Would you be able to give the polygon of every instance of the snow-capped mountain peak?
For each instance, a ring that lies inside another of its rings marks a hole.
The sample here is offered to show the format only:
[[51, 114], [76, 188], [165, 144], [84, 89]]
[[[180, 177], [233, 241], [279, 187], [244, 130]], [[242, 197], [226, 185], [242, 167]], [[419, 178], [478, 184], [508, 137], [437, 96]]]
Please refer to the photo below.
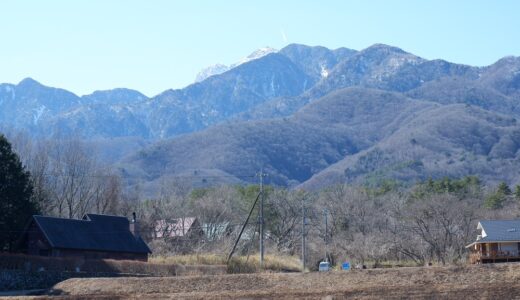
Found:
[[195, 82], [200, 82], [206, 79], [211, 76], [221, 74], [227, 71], [240, 65], [256, 59], [258, 59], [269, 54], [278, 52], [278, 50], [270, 47], [264, 47], [256, 50], [247, 56], [243, 58], [238, 62], [230, 65], [219, 64], [215, 64], [207, 67], [203, 69], [196, 75]]
[[241, 61], [233, 65], [231, 66], [234, 67], [235, 67], [239, 65], [250, 61], [256, 59], [258, 59], [269, 54], [278, 52], [278, 50], [270, 47], [264, 47], [256, 50], [246, 57], [240, 60]]
[[210, 66], [209, 66], [201, 70], [196, 76], [195, 82], [200, 82], [211, 76], [220, 74], [225, 72], [229, 70], [231, 66], [227, 66], [223, 64], [215, 64]]

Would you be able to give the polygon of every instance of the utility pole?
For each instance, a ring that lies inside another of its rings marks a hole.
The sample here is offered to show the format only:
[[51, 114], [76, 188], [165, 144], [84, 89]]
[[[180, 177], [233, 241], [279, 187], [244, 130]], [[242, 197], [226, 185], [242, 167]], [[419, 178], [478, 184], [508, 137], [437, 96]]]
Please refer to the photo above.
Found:
[[328, 262], [328, 217], [328, 213], [327, 209], [324, 209], [323, 212], [324, 216], [325, 228], [325, 234], [324, 238], [325, 244], [325, 261]]
[[306, 230], [305, 228], [306, 224], [305, 205], [305, 195], [303, 195], [302, 200], [301, 208], [302, 212], [302, 272], [305, 272], [306, 254]]
[[263, 178], [268, 175], [263, 173], [263, 168], [262, 168], [259, 174], [260, 178], [260, 203], [259, 212], [260, 234], [260, 241], [259, 245], [260, 249], [260, 267], [263, 268], [264, 260], [264, 202], [265, 198], [264, 187]]
[[235, 251], [238, 244], [243, 233], [245, 229], [248, 224], [249, 220], [258, 201], [261, 195], [260, 193], [259, 193], [256, 198], [246, 219], [240, 231], [238, 236], [232, 249], [228, 256], [227, 261], [228, 264], [230, 260]]

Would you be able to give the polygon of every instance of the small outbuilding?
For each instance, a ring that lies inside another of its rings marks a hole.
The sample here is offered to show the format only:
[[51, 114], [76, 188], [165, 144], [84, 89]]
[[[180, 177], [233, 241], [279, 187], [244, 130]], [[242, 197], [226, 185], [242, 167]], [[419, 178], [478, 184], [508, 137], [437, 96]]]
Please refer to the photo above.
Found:
[[32, 217], [25, 230], [20, 241], [20, 245], [23, 252], [30, 255], [61, 257], [80, 257], [86, 259], [114, 259], [147, 261], [151, 250], [139, 235], [138, 223], [134, 214], [131, 222], [126, 217], [94, 214], [87, 214], [80, 220], [42, 216], [36, 215]]
[[470, 262], [476, 264], [484, 263], [507, 262], [520, 261], [520, 220], [482, 220], [477, 224], [477, 229], [481, 231], [477, 237], [476, 241], [466, 246], [466, 248], [470, 249]]
[[164, 219], [156, 221], [154, 228], [154, 238], [163, 238], [180, 239], [178, 240], [187, 239], [198, 239], [203, 238], [204, 232], [197, 218], [193, 217], [187, 217], [183, 218], [180, 218], [168, 220], [164, 220]]

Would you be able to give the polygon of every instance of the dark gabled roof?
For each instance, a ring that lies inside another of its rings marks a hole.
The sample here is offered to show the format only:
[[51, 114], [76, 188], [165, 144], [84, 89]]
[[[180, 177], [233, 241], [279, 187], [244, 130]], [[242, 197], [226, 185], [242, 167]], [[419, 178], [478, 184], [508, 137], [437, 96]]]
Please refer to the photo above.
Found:
[[137, 238], [130, 232], [128, 219], [124, 217], [92, 214], [86, 214], [82, 220], [39, 216], [33, 216], [33, 219], [42, 231], [53, 248], [74, 249], [133, 253], [152, 253], [142, 238]]
[[479, 222], [479, 223], [486, 235], [477, 241], [477, 243], [488, 242], [513, 241], [520, 241], [520, 220], [485, 220]]

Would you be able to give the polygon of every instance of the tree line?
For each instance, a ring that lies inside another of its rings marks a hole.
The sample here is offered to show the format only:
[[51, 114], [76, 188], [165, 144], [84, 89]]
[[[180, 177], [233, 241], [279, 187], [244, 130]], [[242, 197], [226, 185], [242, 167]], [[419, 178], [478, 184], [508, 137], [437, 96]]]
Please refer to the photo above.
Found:
[[[311, 192], [270, 186], [266, 188], [265, 218], [267, 251], [275, 254], [300, 255], [302, 244], [302, 234], [306, 234], [309, 265], [314, 266], [327, 255], [329, 260], [335, 263], [347, 260], [378, 265], [388, 262], [412, 262], [419, 265], [431, 263], [446, 264], [466, 262], [467, 254], [466, 246], [477, 238], [477, 221], [484, 219], [509, 219], [518, 217], [520, 194], [514, 192], [503, 182], [494, 187], [487, 187], [475, 176], [468, 176], [460, 179], [431, 179], [411, 185], [405, 185], [394, 182], [387, 182], [375, 187], [344, 184], [331, 186], [322, 190]], [[229, 251], [259, 190], [259, 185], [243, 186], [224, 186], [194, 189], [187, 193], [166, 193], [159, 198], [140, 201], [137, 208], [145, 223], [149, 225], [147, 238], [157, 255], [168, 255], [180, 253], [214, 253], [224, 255]], [[188, 216], [197, 217], [203, 229], [209, 232], [218, 232], [215, 228], [228, 227], [218, 236], [186, 237], [183, 244], [181, 239], [164, 237], [159, 239], [153, 238], [153, 225], [156, 220], [172, 220]], [[239, 246], [239, 254], [246, 255], [256, 253], [258, 248], [258, 211], [255, 210]], [[303, 213], [306, 217], [304, 233], [302, 223]], [[325, 231], [325, 214], [328, 220], [328, 227]]]
[[110, 168], [105, 166], [98, 160], [94, 151], [78, 137], [71, 136], [46, 140], [34, 140], [22, 132], [17, 132], [10, 135], [8, 140], [5, 135], [0, 135], [0, 251], [13, 251], [19, 237], [31, 215], [36, 214], [69, 218], [80, 218], [86, 213], [119, 214], [124, 206], [121, 178]]
[[[479, 219], [517, 218], [520, 201], [520, 186], [510, 188], [505, 182], [494, 186], [485, 185], [476, 176], [467, 176], [459, 179], [446, 178], [430, 179], [413, 184], [385, 181], [375, 186], [340, 184], [313, 192], [269, 186], [265, 190], [266, 249], [268, 253], [295, 255], [301, 254], [303, 233], [307, 238], [308, 264], [313, 266], [327, 255], [330, 261], [337, 262], [345, 260], [380, 265], [387, 261], [404, 261], [418, 264], [437, 263], [443, 264], [464, 262], [467, 256], [465, 246], [476, 239], [476, 225]], [[258, 185], [219, 186], [204, 188], [193, 188], [178, 182], [164, 182], [156, 197], [142, 197], [136, 192], [127, 190], [118, 174], [99, 162], [90, 148], [79, 139], [67, 138], [35, 142], [21, 135], [11, 136], [12, 147], [4, 136], [0, 137], [1, 212], [0, 216], [1, 250], [10, 250], [28, 216], [35, 213], [68, 218], [81, 218], [86, 212], [129, 216], [135, 210], [139, 216], [142, 236], [149, 243], [155, 255], [171, 255], [181, 253], [211, 253], [225, 255], [229, 252], [260, 189]], [[197, 217], [200, 234], [174, 238], [168, 236], [157, 238], [154, 225], [160, 220], [169, 222], [188, 217]], [[256, 254], [258, 247], [258, 210], [254, 210], [238, 248], [239, 255]], [[328, 218], [328, 228], [325, 232], [324, 216]]]

